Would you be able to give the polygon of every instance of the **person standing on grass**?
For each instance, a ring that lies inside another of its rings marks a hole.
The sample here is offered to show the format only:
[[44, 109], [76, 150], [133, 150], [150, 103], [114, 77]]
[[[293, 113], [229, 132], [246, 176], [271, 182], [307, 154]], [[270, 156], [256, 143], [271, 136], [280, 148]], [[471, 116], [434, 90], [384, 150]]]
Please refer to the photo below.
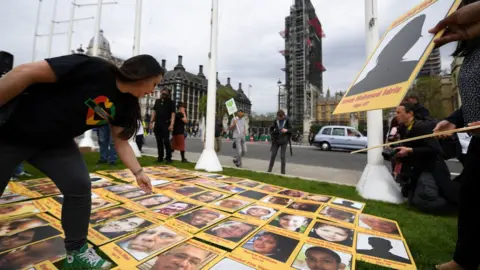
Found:
[[[436, 25], [429, 33], [435, 34], [445, 29], [444, 35], [434, 41], [438, 47], [450, 42], [458, 41], [457, 48], [453, 55], [465, 57], [457, 80], [462, 101], [462, 107], [446, 119], [438, 123], [433, 132], [440, 132], [468, 126], [480, 126], [480, 0], [464, 0], [461, 7]], [[480, 171], [478, 167], [480, 163], [480, 129], [471, 132], [473, 135], [464, 162], [463, 177], [460, 192], [460, 201], [458, 217], [458, 233], [456, 247], [452, 261], [436, 266], [437, 269], [446, 270], [469, 269], [478, 269], [480, 265], [480, 252], [478, 228], [480, 228], [478, 201], [478, 194], [480, 190]]]
[[154, 130], [155, 135], [157, 144], [158, 154], [157, 162], [163, 162], [165, 158], [167, 164], [172, 164], [172, 151], [170, 141], [170, 132], [173, 130], [175, 121], [175, 107], [174, 103], [171, 99], [167, 88], [163, 88], [161, 91], [161, 98], [155, 101], [154, 108], [151, 119], [150, 124], [150, 128]]
[[230, 130], [233, 130], [233, 133], [234, 145], [237, 151], [237, 155], [235, 156], [233, 161], [234, 163], [237, 167], [241, 167], [242, 165], [242, 157], [245, 155], [246, 151], [245, 138], [246, 134], [245, 121], [243, 117], [244, 116], [244, 112], [243, 110], [239, 110], [236, 117], [232, 119], [232, 123], [230, 126]]
[[127, 140], [136, 134], [140, 112], [139, 98], [151, 93], [161, 80], [165, 71], [151, 55], [139, 55], [126, 60], [120, 68], [100, 58], [79, 54], [73, 54], [21, 65], [15, 68], [0, 79], [0, 112], [12, 111], [5, 123], [0, 125], [0, 197], [4, 191], [16, 167], [22, 162], [26, 160], [53, 180], [64, 196], [62, 211], [62, 227], [65, 233], [65, 245], [67, 256], [62, 269], [108, 269], [113, 265], [96, 254], [95, 250], [88, 247], [87, 238], [92, 201], [91, 196], [91, 183], [87, 165], [74, 139], [92, 128], [109, 124], [111, 127], [118, 155], [128, 169], [135, 175], [137, 183], [145, 192], [150, 193], [152, 189], [150, 179], [144, 172]]
[[189, 161], [185, 157], [185, 142], [186, 138], [185, 133], [185, 125], [189, 122], [186, 113], [185, 106], [183, 102], [179, 102], [177, 106], [177, 111], [174, 125], [172, 133], [172, 146], [173, 150], [180, 151], [181, 157], [181, 161], [185, 163]]
[[97, 163], [97, 165], [106, 164], [112, 165], [116, 165], [118, 157], [115, 148], [114, 139], [112, 135], [112, 131], [109, 125], [105, 125], [97, 128], [98, 142], [99, 146], [100, 158]]

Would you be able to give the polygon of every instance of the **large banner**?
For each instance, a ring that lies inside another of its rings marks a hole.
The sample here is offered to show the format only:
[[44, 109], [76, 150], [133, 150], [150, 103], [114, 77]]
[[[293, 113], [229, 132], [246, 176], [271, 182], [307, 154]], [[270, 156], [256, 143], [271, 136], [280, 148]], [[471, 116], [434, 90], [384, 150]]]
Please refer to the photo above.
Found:
[[426, 0], [402, 16], [391, 24], [375, 50], [353, 83], [336, 108], [333, 114], [339, 114], [388, 108], [398, 106], [401, 102], [435, 46], [433, 42], [435, 36], [427, 32], [449, 14], [458, 8], [461, 0]]

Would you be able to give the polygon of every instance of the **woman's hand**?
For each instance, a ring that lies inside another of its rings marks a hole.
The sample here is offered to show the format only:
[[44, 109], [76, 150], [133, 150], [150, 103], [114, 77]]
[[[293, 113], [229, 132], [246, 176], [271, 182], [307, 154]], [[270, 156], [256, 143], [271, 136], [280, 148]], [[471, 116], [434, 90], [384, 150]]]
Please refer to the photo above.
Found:
[[150, 178], [143, 172], [142, 172], [137, 175], [136, 174], [136, 179], [137, 183], [141, 189], [147, 193], [151, 193], [152, 192], [152, 188]]
[[446, 30], [442, 36], [434, 40], [434, 41], [439, 47], [443, 45], [454, 41], [467, 40], [472, 39], [480, 35], [480, 2], [474, 2], [476, 3], [469, 4], [460, 8], [444, 19], [439, 22], [436, 26], [429, 31], [430, 33], [435, 34], [445, 29]]
[[[444, 121], [439, 122], [436, 126], [433, 131], [435, 133], [456, 129], [456, 125], [446, 120], [442, 120]], [[441, 135], [437, 137], [444, 138], [451, 136], [452, 135]]]
[[408, 154], [413, 152], [413, 149], [412, 148], [404, 147], [396, 147], [398, 148], [394, 148], [398, 151], [396, 155], [398, 157], [403, 157], [408, 156]]

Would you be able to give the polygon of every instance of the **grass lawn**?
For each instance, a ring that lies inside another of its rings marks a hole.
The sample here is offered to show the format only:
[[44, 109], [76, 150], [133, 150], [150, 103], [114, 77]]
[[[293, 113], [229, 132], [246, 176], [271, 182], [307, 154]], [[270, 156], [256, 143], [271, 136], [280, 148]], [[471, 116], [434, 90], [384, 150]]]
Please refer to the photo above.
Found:
[[[225, 168], [222, 174], [250, 179], [262, 182], [315, 193], [335, 196], [353, 200], [365, 201], [367, 204], [363, 212], [366, 213], [398, 221], [401, 229], [416, 263], [418, 269], [434, 269], [434, 265], [440, 263], [445, 262], [450, 260], [455, 246], [456, 238], [456, 217], [440, 217], [423, 214], [405, 205], [395, 205], [379, 202], [364, 200], [357, 193], [354, 187], [350, 187], [325, 183], [303, 180], [299, 178], [289, 178], [243, 170]], [[115, 167], [104, 165], [96, 168], [95, 164], [98, 159], [98, 153], [89, 153], [84, 155], [91, 172], [98, 170], [115, 169], [122, 169], [125, 167], [120, 165]], [[140, 162], [144, 166], [158, 165], [152, 157], [141, 157]], [[374, 266], [357, 261], [357, 269], [385, 269], [385, 268]], [[178, 162], [173, 162], [175, 167], [187, 169], [194, 169], [195, 164], [191, 163], [186, 164]], [[35, 175], [34, 178], [42, 177], [43, 175], [38, 171], [26, 164], [26, 170]]]

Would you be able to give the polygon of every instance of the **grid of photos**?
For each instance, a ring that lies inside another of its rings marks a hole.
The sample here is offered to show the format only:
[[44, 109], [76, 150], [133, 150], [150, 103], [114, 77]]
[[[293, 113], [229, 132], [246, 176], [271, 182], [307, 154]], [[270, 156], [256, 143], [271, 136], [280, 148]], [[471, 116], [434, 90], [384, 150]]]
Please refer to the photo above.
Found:
[[[92, 196], [92, 211], [90, 219], [88, 241], [93, 247], [98, 248], [120, 269], [178, 269], [180, 264], [184, 269], [355, 269], [356, 260], [391, 268], [416, 268], [414, 262], [399, 225], [396, 221], [362, 213], [368, 206], [364, 203], [322, 194], [309, 193], [246, 179], [177, 169], [168, 165], [144, 168], [153, 179], [153, 193], [147, 194], [131, 181], [128, 171], [104, 171], [90, 174], [93, 189]], [[54, 184], [48, 179], [35, 179], [16, 183], [7, 190], [0, 199], [0, 269], [20, 269], [38, 267], [58, 267], [64, 257], [63, 242], [64, 235], [60, 224], [63, 195], [46, 192], [39, 185], [49, 188]], [[22, 260], [17, 260], [15, 254], [25, 254]], [[48, 251], [36, 255], [39, 249]], [[27, 197], [37, 191], [34, 197]]]

